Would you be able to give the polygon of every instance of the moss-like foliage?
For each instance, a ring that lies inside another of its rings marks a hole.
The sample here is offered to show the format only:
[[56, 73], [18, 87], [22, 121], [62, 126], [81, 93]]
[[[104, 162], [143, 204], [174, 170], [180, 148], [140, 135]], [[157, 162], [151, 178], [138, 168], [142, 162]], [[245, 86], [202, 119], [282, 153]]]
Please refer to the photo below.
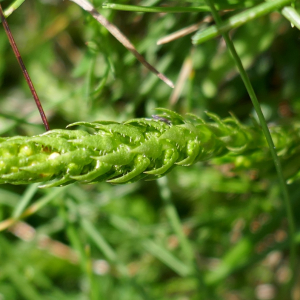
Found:
[[[123, 123], [105, 121], [93, 122], [79, 122], [69, 125], [69, 127], [77, 125], [88, 127], [94, 130], [92, 134], [82, 130], [53, 130], [37, 136], [27, 137], [0, 138], [0, 183], [27, 184], [34, 182], [43, 182], [43, 187], [61, 186], [77, 181], [88, 183], [106, 181], [116, 184], [130, 183], [145, 178], [149, 180], [158, 178], [164, 175], [177, 165], [188, 166], [200, 161], [218, 158], [218, 163], [232, 162], [237, 167], [247, 168], [268, 163], [271, 159], [265, 139], [258, 125], [248, 126], [243, 126], [233, 117], [221, 121], [215, 114], [207, 113], [212, 122], [206, 122], [194, 115], [188, 114], [185, 118], [172, 111], [160, 108], [161, 114], [149, 118], [133, 119]], [[288, 132], [281, 128], [275, 127], [271, 129], [278, 154], [286, 159], [292, 157], [299, 152], [295, 140], [299, 140], [297, 130]], [[297, 174], [298, 169], [292, 171]]]

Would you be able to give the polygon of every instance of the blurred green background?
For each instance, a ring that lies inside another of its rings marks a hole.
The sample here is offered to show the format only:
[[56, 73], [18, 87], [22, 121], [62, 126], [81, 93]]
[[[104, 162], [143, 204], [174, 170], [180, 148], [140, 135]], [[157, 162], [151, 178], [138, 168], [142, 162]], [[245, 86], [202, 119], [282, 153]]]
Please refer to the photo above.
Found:
[[[143, 182], [120, 186], [113, 186], [107, 183], [88, 185], [73, 184], [63, 188], [38, 189], [38, 185], [24, 186], [1, 185], [0, 190], [0, 228], [4, 229], [0, 235], [0, 299], [174, 299], [178, 300], [197, 299], [287, 299], [290, 275], [286, 213], [276, 178], [272, 174], [261, 176], [255, 169], [236, 173], [227, 165], [215, 166], [207, 162], [186, 168], [177, 166], [168, 176], [157, 181]], [[203, 20], [209, 13], [193, 12], [172, 14], [160, 13], [143, 13], [102, 9], [102, 1], [93, 1], [95, 7], [127, 36], [146, 59], [175, 83], [174, 91], [146, 69], [104, 28], [78, 6], [70, 1], [55, 1], [41, 0], [24, 2], [8, 19], [13, 34], [49, 120], [51, 129], [64, 128], [70, 122], [104, 120], [124, 121], [130, 118], [152, 116], [155, 107], [170, 108], [182, 114], [189, 112], [202, 116], [206, 110], [226, 118], [232, 111], [243, 123], [248, 124], [254, 112], [251, 102], [223, 40], [218, 37], [195, 47], [191, 42], [192, 34], [163, 45], [156, 45], [158, 39]], [[229, 32], [250, 77], [268, 123], [291, 124], [296, 123], [300, 113], [300, 79], [299, 30], [291, 25], [280, 13], [275, 11]], [[10, 46], [2, 26], [0, 32], [0, 136], [33, 135], [44, 132], [37, 109]], [[204, 1], [131, 1], [123, 0], [116, 3], [148, 6], [189, 7], [204, 5]], [[235, 10], [226, 12], [225, 18], [263, 1], [229, 1], [218, 1], [226, 8]], [[296, 221], [300, 217], [298, 181], [289, 186]], [[7, 218], [19, 218], [24, 210], [26, 215], [7, 229]], [[300, 299], [300, 289], [294, 288], [295, 299]], [[7, 8], [12, 2], [2, 1], [3, 9]], [[300, 242], [298, 229], [295, 240]], [[211, 25], [203, 22], [201, 28]], [[296, 272], [296, 283], [300, 280]]]

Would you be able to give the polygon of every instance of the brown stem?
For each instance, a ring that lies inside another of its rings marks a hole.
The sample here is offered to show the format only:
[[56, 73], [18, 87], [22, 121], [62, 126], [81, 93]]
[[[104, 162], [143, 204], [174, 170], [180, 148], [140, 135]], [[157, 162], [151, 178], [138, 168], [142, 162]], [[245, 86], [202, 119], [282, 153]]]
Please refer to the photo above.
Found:
[[116, 26], [111, 23], [102, 15], [97, 11], [91, 3], [86, 0], [70, 0], [72, 1], [81, 7], [90, 14], [102, 25], [126, 48], [147, 68], [152, 72], [159, 78], [172, 88], [174, 88], [174, 85], [170, 79], [169, 79], [164, 75], [158, 71], [149, 63], [146, 60], [136, 49], [134, 46], [128, 39]]
[[28, 72], [22, 59], [19, 51], [15, 42], [12, 34], [10, 30], [2, 9], [1, 4], [0, 5], [0, 15], [3, 26], [5, 31], [7, 35], [11, 46], [17, 59], [22, 71], [25, 78], [35, 101], [41, 117], [46, 130], [46, 131], [50, 130], [50, 128], [45, 114], [33, 84], [28, 73]]

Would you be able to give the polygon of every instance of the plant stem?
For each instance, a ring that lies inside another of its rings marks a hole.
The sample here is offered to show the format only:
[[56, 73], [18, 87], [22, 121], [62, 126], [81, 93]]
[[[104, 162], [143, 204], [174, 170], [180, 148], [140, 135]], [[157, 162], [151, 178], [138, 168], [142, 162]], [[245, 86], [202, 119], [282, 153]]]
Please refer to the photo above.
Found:
[[12, 216], [13, 219], [18, 219], [20, 216], [24, 211], [24, 210], [28, 204], [30, 202], [37, 191], [38, 189], [38, 184], [31, 184], [33, 185], [29, 185], [22, 197], [15, 208], [13, 213]]
[[81, 225], [83, 229], [88, 235], [96, 245], [99, 250], [102, 251], [103, 254], [108, 261], [116, 265], [116, 266], [120, 273], [124, 277], [128, 277], [128, 271], [125, 265], [119, 259], [117, 254], [114, 250], [105, 239], [102, 235], [89, 220], [82, 218], [81, 221]]
[[66, 187], [62, 187], [59, 189], [54, 189], [47, 195], [41, 198], [26, 209], [17, 219], [15, 218], [9, 218], [4, 220], [0, 222], [0, 232], [8, 228], [13, 225], [19, 220], [27, 217], [34, 214], [50, 202], [51, 200], [56, 198], [65, 192], [69, 187], [68, 186]]
[[157, 7], [143, 6], [129, 5], [125, 5], [114, 3], [103, 3], [102, 8], [106, 9], [110, 9], [126, 11], [141, 12], [164, 13], [173, 13], [194, 12], [206, 12], [211, 10], [208, 6], [190, 7]]
[[172, 88], [174, 88], [174, 83], [164, 75], [158, 71], [149, 63], [145, 59], [137, 50], [134, 46], [120, 30], [114, 25], [107, 20], [104, 16], [100, 14], [88, 0], [71, 0], [93, 16], [94, 20], [95, 19], [103, 26], [129, 51], [147, 68], [159, 78]]
[[[278, 176], [280, 186], [283, 196], [289, 224], [290, 244], [290, 266], [292, 273], [290, 284], [291, 288], [294, 280], [296, 261], [296, 245], [294, 237], [295, 237], [295, 223], [293, 215], [291, 206], [290, 199], [287, 187], [283, 174], [281, 163], [277, 155], [273, 141], [268, 127], [255, 93], [248, 76], [239, 57], [233, 44], [227, 33], [223, 32], [222, 34], [228, 48], [232, 56], [239, 71], [241, 76], [259, 119], [262, 129], [267, 141], [276, 169]], [[222, 22], [215, 8], [212, 0], [206, 0], [206, 2], [211, 8], [212, 13], [218, 27], [222, 26]]]
[[183, 230], [181, 222], [175, 207], [171, 199], [170, 191], [167, 185], [167, 180], [164, 176], [164, 178], [161, 178], [157, 181], [159, 186], [160, 194], [164, 204], [167, 216], [172, 227], [177, 237], [182, 248], [182, 250], [187, 261], [190, 263], [193, 261], [194, 256], [192, 248], [190, 243]]
[[177, 237], [183, 253], [185, 257], [186, 263], [188, 266], [189, 270], [198, 280], [200, 291], [204, 298], [204, 299], [208, 299], [209, 292], [204, 282], [203, 278], [203, 274], [197, 266], [194, 253], [191, 242], [187, 237], [183, 230], [183, 227], [179, 216], [175, 206], [172, 200], [170, 190], [168, 186], [168, 182], [166, 176], [157, 180], [160, 192], [161, 197], [164, 203], [166, 214], [171, 225]]
[[7, 17], [11, 15], [25, 0], [18, 0], [14, 1], [6, 10], [5, 8], [4, 15], [6, 17]]
[[26, 68], [20, 53], [14, 39], [9, 27], [2, 9], [1, 4], [0, 5], [0, 17], [5, 31], [16, 58], [19, 64], [23, 74], [25, 78], [29, 88], [35, 101], [36, 105], [38, 109], [46, 131], [50, 130], [50, 128], [44, 111], [41, 103], [38, 96], [31, 79]]
[[259, 17], [267, 14], [276, 10], [281, 7], [282, 7], [291, 3], [291, 0], [276, 0], [272, 1], [269, 1], [255, 6], [235, 15], [217, 26], [214, 25], [209, 27], [206, 29], [198, 31], [193, 37], [192, 40], [193, 44], [199, 44], [216, 37], [221, 34], [225, 33], [234, 28], [236, 28], [250, 21]]
[[300, 30], [300, 17], [298, 13], [294, 8], [290, 6], [291, 7], [284, 7], [281, 12], [284, 17], [289, 21], [290, 21], [292, 25], [296, 27]]

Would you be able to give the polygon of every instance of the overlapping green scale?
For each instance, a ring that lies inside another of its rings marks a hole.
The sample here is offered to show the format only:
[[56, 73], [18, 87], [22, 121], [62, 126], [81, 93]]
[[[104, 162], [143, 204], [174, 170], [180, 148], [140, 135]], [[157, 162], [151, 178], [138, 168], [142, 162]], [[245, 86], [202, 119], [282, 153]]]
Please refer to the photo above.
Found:
[[[267, 145], [260, 127], [256, 124], [249, 126], [244, 126], [233, 117], [222, 120], [214, 114], [207, 113], [210, 121], [206, 122], [194, 115], [189, 114], [184, 118], [175, 112], [165, 109], [157, 109], [162, 114], [156, 115], [152, 118], [133, 119], [123, 123], [102, 121], [96, 122], [77, 122], [67, 127], [78, 125], [90, 128], [89, 132], [82, 130], [53, 130], [38, 136], [5, 138], [0, 138], [0, 183], [25, 184], [40, 182], [42, 187], [48, 187], [65, 185], [77, 181], [84, 183], [90, 183], [105, 181], [115, 184], [129, 183], [145, 178], [149, 180], [158, 178], [165, 175], [176, 165], [188, 166], [200, 161], [213, 159], [219, 163], [233, 163], [236, 168], [249, 168], [265, 164], [271, 160]], [[277, 126], [271, 129], [278, 154], [291, 163], [297, 159], [300, 152], [298, 145], [298, 132], [295, 128], [291, 133]], [[297, 176], [298, 168], [294, 167], [288, 176]]]

